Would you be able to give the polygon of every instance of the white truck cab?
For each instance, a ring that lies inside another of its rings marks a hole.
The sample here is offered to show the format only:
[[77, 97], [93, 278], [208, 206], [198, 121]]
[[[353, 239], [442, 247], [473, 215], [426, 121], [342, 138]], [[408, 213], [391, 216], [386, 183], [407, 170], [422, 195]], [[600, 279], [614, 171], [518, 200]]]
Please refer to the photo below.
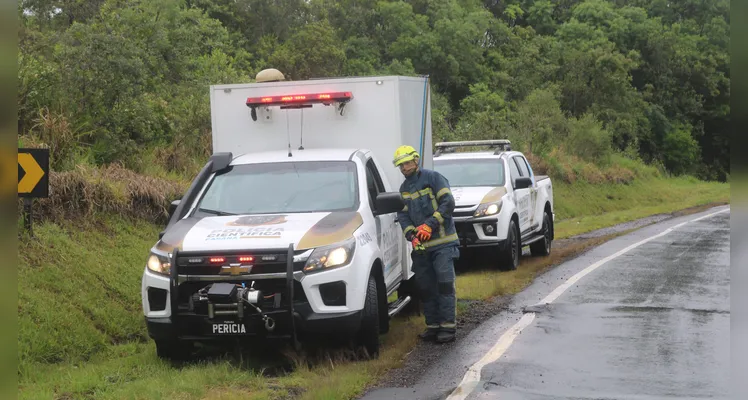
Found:
[[[151, 250], [142, 277], [142, 304], [150, 336], [155, 340], [160, 357], [184, 357], [194, 341], [259, 340], [267, 338], [291, 339], [297, 347], [300, 340], [315, 334], [338, 335], [362, 345], [371, 353], [379, 352], [379, 335], [388, 331], [390, 319], [415, 298], [409, 246], [396, 220], [396, 213], [404, 207], [398, 189], [403, 177], [390, 161], [397, 147], [406, 143], [422, 150], [424, 167], [431, 168], [431, 129], [427, 78], [389, 77], [329, 79], [308, 81], [218, 85], [210, 87], [214, 154], [181, 199], [173, 203], [171, 220]], [[388, 304], [387, 298], [397, 291], [397, 299]]]
[[[434, 158], [434, 168], [448, 179], [456, 204], [453, 217], [463, 251], [479, 247], [494, 247], [499, 255], [499, 267], [515, 270], [518, 266], [522, 248], [529, 245], [532, 255], [549, 255], [554, 234], [553, 228], [554, 220], [552, 183], [549, 176], [535, 176], [530, 165], [521, 152], [511, 150], [511, 143], [507, 140], [478, 140], [474, 141], [445, 142], [437, 143]], [[490, 149], [470, 152], [457, 150], [476, 146]]]

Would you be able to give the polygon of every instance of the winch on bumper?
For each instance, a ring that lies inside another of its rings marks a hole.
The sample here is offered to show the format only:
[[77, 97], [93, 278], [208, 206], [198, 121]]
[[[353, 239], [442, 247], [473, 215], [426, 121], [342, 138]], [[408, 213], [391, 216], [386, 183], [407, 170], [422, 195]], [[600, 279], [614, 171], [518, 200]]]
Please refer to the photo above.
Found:
[[[319, 314], [313, 311], [301, 284], [305, 260], [293, 259], [299, 256], [290, 245], [286, 254], [255, 252], [252, 266], [236, 262], [241, 255], [222, 253], [219, 265], [210, 265], [209, 260], [212, 256], [204, 253], [175, 251], [171, 258], [171, 275], [163, 280], [162, 299], [164, 311], [168, 298], [171, 313], [162, 317], [156, 316], [158, 312], [152, 312], [146, 320], [149, 336], [156, 341], [207, 341], [259, 337], [271, 339], [290, 339], [296, 342], [298, 332], [348, 334], [359, 329], [361, 321], [361, 311]], [[324, 303], [333, 305], [346, 297], [346, 285], [342, 282], [331, 282], [324, 285], [321, 293]], [[148, 309], [154, 311], [153, 304], [160, 306], [156, 295], [151, 296], [152, 285], [148, 289]]]

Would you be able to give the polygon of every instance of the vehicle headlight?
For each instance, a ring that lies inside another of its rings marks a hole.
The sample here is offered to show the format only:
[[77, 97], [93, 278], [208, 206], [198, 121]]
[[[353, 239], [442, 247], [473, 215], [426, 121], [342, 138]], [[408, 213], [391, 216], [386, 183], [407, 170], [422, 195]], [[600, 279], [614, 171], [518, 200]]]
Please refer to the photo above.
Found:
[[480, 217], [493, 215], [497, 214], [501, 211], [502, 203], [501, 201], [498, 202], [481, 204], [475, 212], [473, 217]]
[[312, 273], [317, 272], [347, 265], [352, 259], [356, 244], [355, 237], [340, 243], [334, 245], [316, 248], [309, 257], [303, 269], [304, 273]]
[[169, 275], [171, 272], [171, 262], [168, 256], [169, 255], [151, 252], [147, 260], [147, 268], [153, 272], [164, 275]]

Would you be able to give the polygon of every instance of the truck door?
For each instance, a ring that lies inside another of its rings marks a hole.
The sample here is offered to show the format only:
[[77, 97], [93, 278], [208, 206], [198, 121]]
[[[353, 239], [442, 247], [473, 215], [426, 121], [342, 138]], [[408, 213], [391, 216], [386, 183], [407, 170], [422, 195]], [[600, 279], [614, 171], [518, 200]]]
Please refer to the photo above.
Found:
[[527, 160], [522, 156], [515, 156], [514, 159], [516, 160], [520, 173], [524, 177], [530, 177], [534, 184], [529, 188], [528, 217], [528, 229], [536, 229], [537, 194], [537, 187], [535, 183], [534, 177], [530, 170]]
[[519, 229], [522, 236], [530, 227], [530, 188], [520, 189], [516, 189], [515, 182], [516, 179], [523, 176], [519, 167], [518, 160], [519, 156], [514, 156], [508, 162], [510, 170], [511, 183], [512, 183], [515, 204], [517, 205], [517, 212], [519, 216]]
[[[401, 273], [401, 267], [402, 241], [399, 226], [396, 220], [396, 213], [375, 216], [377, 240], [383, 256], [384, 273], [385, 283], [388, 288], [397, 281]], [[369, 194], [369, 200], [372, 212], [376, 211], [375, 199], [379, 193], [385, 192], [385, 188], [377, 168], [372, 158], [368, 158], [366, 165], [367, 182], [367, 186]]]

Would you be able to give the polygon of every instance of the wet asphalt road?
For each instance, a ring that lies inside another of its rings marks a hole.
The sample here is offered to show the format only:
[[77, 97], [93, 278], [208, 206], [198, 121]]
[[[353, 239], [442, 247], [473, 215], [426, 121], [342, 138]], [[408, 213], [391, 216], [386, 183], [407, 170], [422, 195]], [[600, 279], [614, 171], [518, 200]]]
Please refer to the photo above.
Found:
[[[488, 320], [449, 350], [409, 388], [385, 388], [370, 392], [362, 399], [444, 399], [451, 395], [453, 399], [658, 399], [729, 398], [730, 326], [730, 216], [729, 207], [718, 207], [704, 212], [660, 222], [613, 240], [551, 270], [514, 298], [508, 310]], [[612, 258], [579, 279], [545, 305], [540, 302], [569, 278], [606, 258], [668, 229], [673, 230]], [[468, 369], [482, 359], [471, 383], [463, 380]], [[691, 220], [722, 210], [729, 211], [696, 221]], [[514, 334], [517, 322], [524, 322], [521, 332]]]

